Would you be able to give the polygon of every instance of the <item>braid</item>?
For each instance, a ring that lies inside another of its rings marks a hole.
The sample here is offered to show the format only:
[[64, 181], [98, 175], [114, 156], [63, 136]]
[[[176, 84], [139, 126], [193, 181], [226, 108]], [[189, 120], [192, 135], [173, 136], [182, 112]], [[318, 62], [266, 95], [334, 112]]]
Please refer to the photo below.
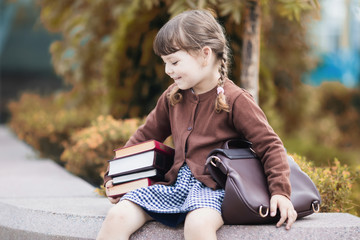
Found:
[[178, 103], [182, 100], [182, 94], [179, 92], [180, 90], [178, 86], [174, 86], [170, 91], [167, 96], [169, 100], [171, 105], [173, 106]]
[[[228, 70], [227, 65], [228, 67], [228, 50], [227, 46], [226, 46], [223, 53], [222, 52], [221, 63], [219, 69], [220, 77], [218, 81], [218, 87], [219, 87], [223, 88], [226, 80], [227, 78]], [[226, 97], [224, 93], [225, 92], [219, 92], [215, 102], [215, 109], [217, 113], [221, 112], [223, 110], [228, 112], [229, 110], [229, 105], [227, 104]]]

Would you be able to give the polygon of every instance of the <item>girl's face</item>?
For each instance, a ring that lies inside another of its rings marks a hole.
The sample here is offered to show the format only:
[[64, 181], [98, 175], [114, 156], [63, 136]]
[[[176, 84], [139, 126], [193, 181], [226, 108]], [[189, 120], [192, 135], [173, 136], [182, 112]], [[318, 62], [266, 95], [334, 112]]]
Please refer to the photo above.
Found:
[[190, 54], [184, 50], [180, 50], [176, 52], [165, 56], [161, 56], [165, 64], [165, 71], [175, 82], [180, 89], [184, 90], [192, 88], [196, 94], [204, 93], [214, 88], [217, 84], [217, 79], [219, 78], [219, 74], [216, 67], [214, 66], [211, 51], [210, 49], [210, 55], [205, 53], [205, 55], [201, 52], [197, 54]]

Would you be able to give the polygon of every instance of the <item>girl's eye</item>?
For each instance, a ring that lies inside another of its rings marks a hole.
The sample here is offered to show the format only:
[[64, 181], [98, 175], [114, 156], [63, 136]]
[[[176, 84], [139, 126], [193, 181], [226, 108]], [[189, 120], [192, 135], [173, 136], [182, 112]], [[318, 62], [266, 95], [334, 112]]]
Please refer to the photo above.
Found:
[[179, 62], [177, 61], [171, 63], [174, 65], [175, 65]]

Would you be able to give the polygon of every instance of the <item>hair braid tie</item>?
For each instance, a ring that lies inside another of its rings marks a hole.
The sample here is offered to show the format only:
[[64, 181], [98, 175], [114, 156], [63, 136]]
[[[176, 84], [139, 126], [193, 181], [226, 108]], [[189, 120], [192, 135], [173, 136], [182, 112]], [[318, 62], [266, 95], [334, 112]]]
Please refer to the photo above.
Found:
[[217, 93], [219, 96], [220, 93], [224, 93], [224, 88], [220, 86], [218, 87], [217, 88]]

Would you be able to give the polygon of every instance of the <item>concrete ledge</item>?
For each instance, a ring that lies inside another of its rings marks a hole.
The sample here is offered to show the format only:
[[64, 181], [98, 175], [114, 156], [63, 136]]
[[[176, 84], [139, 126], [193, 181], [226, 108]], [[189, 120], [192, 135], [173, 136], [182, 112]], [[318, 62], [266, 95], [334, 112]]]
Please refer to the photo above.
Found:
[[[9, 239], [13, 240], [24, 239], [45, 240], [82, 239], [95, 239], [110, 205], [105, 198], [72, 198], [68, 199], [47, 199], [48, 203], [44, 208], [39, 208], [37, 201], [44, 202], [44, 199], [19, 199], [10, 199], [0, 202], [0, 209], [1, 213], [0, 222], [0, 239], [5, 240]], [[219, 240], [240, 239], [275, 239], [279, 240], [284, 239], [301, 239], [305, 240], [324, 239], [358, 239], [360, 235], [360, 218], [349, 214], [341, 213], [318, 213], [299, 220], [295, 223], [290, 231], [287, 231], [283, 228], [278, 229], [273, 225], [239, 225], [233, 226], [225, 225], [219, 230], [217, 235]], [[131, 239], [138, 240], [149, 240], [154, 239], [158, 240], [179, 239], [183, 239], [183, 227], [173, 228], [167, 227], [157, 222], [150, 222], [133, 234]], [[54, 211], [50, 205], [56, 205], [58, 209], [68, 209], [65, 211]]]
[[0, 239], [4, 240], [7, 239], [37, 239], [95, 239], [107, 212], [111, 204], [104, 198], [58, 198], [36, 199], [6, 199], [0, 201]]
[[[34, 151], [27, 145], [16, 138], [6, 126], [0, 126], [0, 240], [74, 240], [95, 239], [103, 221], [111, 205], [107, 199], [94, 193], [95, 188], [81, 179], [69, 173], [49, 159], [39, 159]], [[296, 222], [291, 230], [287, 231], [283, 228], [277, 229], [274, 225], [240, 226], [223, 226], [217, 233], [219, 240], [248, 239], [304, 239], [325, 239], [329, 240], [336, 239], [358, 239], [360, 235], [360, 218], [349, 214], [337, 213], [319, 213], [307, 217]], [[138, 240], [155, 240], [183, 239], [183, 227], [171, 228], [156, 222], [150, 222], [134, 233], [131, 239]]]
[[[349, 214], [335, 213], [319, 213], [297, 221], [289, 231], [285, 230], [285, 228], [277, 228], [273, 225], [251, 225], [247, 226], [243, 225], [226, 225], [219, 229], [217, 236], [219, 240], [233, 240], [237, 239], [246, 240], [272, 239], [281, 240], [299, 239], [306, 240], [321, 240], [325, 239], [330, 240], [347, 239], [359, 239], [360, 233], [360, 219], [357, 217]], [[133, 235], [131, 239], [141, 240], [154, 239], [162, 240], [171, 239], [177, 240], [183, 239], [183, 228], [181, 227], [175, 229], [169, 228], [157, 222], [152, 222], [147, 224], [135, 233]]]

